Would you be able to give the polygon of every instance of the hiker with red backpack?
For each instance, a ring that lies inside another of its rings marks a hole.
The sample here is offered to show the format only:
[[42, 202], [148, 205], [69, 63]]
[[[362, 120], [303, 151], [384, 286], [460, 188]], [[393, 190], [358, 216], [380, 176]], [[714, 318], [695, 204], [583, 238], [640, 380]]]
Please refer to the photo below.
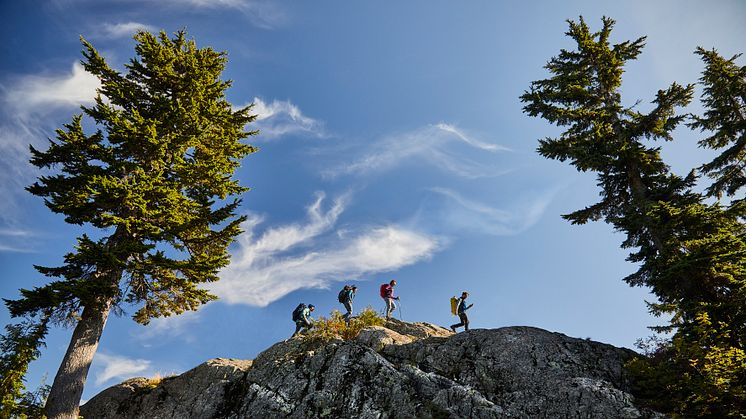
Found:
[[352, 303], [356, 294], [357, 287], [353, 285], [354, 286], [345, 285], [343, 289], [339, 292], [338, 297], [338, 301], [344, 305], [346, 312], [343, 316], [344, 321], [349, 323], [349, 321], [352, 315], [353, 311]]
[[464, 327], [467, 332], [469, 329], [469, 320], [467, 315], [466, 310], [470, 309], [473, 305], [466, 306], [465, 301], [468, 298], [469, 294], [468, 292], [464, 291], [459, 299], [455, 303], [455, 309], [454, 306], [454, 298], [452, 298], [451, 307], [452, 305], [452, 314], [457, 314], [461, 322], [450, 326], [451, 330], [456, 333], [456, 327]]
[[296, 323], [296, 327], [295, 331], [291, 337], [295, 337], [302, 329], [309, 330], [312, 326], [310, 315], [315, 309], [314, 305], [310, 303], [307, 307], [305, 303], [300, 303], [295, 309], [292, 314], [292, 320]]
[[396, 307], [394, 300], [399, 300], [399, 297], [394, 297], [394, 288], [397, 284], [396, 280], [392, 280], [387, 284], [382, 284], [380, 288], [380, 295], [384, 300], [386, 304], [386, 320], [390, 320], [391, 314], [395, 311]]

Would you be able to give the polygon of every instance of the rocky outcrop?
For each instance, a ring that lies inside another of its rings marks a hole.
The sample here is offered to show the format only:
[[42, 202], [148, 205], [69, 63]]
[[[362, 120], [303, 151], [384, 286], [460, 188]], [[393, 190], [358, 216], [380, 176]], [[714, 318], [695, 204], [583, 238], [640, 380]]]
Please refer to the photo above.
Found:
[[431, 324], [390, 321], [385, 326], [365, 328], [355, 340], [318, 343], [295, 339], [275, 344], [252, 361], [218, 359], [209, 361], [179, 376], [166, 378], [156, 385], [146, 379], [133, 379], [103, 391], [80, 409], [84, 418], [317, 418], [608, 418], [663, 417], [655, 413], [636, 407], [629, 392], [630, 382], [623, 369], [624, 362], [637, 355], [632, 351], [530, 327], [512, 327], [488, 330], [480, 329], [454, 335], [448, 330]]

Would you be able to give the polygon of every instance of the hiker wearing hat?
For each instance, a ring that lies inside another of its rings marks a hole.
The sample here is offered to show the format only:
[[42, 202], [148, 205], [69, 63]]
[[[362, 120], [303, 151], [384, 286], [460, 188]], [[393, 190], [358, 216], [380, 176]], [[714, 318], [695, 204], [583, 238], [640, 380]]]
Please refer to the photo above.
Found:
[[469, 330], [469, 320], [465, 310], [472, 308], [473, 304], [466, 306], [465, 301], [468, 298], [469, 294], [468, 292], [464, 291], [461, 296], [458, 300], [456, 310], [460, 320], [460, 323], [450, 326], [451, 330], [455, 333], [457, 327], [464, 327], [466, 332]]
[[311, 328], [312, 326], [310, 315], [315, 309], [314, 305], [310, 304], [307, 307], [305, 303], [300, 303], [293, 312], [292, 319], [296, 323], [296, 327], [295, 331], [291, 337], [295, 336], [304, 328], [307, 330]]
[[397, 284], [396, 280], [392, 280], [387, 284], [382, 284], [380, 288], [380, 295], [384, 300], [386, 304], [386, 320], [390, 320], [391, 314], [395, 311], [396, 307], [394, 300], [399, 300], [399, 297], [394, 297], [394, 288]]
[[338, 297], [338, 301], [344, 305], [346, 312], [343, 316], [344, 322], [349, 322], [353, 312], [353, 308], [352, 304], [357, 290], [357, 286], [351, 286], [345, 285], [345, 287], [339, 292]]

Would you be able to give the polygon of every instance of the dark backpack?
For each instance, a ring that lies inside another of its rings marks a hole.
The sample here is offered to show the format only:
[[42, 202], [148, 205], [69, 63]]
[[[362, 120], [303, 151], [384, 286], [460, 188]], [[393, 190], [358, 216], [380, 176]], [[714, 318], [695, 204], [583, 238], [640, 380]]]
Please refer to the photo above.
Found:
[[307, 307], [306, 304], [302, 303], [296, 307], [292, 313], [292, 320], [295, 322], [299, 321], [302, 318], [303, 312]]
[[349, 286], [345, 286], [339, 293], [338, 296], [338, 300], [340, 303], [344, 303], [347, 302], [348, 298]]

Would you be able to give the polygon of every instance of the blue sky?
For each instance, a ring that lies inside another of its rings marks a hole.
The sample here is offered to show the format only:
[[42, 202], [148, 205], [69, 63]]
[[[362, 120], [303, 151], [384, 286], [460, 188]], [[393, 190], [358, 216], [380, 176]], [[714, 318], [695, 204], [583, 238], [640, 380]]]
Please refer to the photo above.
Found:
[[[451, 324], [448, 297], [469, 289], [475, 306], [470, 312], [473, 327], [533, 326], [628, 347], [660, 320], [647, 315], [645, 289], [627, 287], [620, 279], [635, 270], [619, 247], [622, 237], [603, 223], [572, 227], [559, 216], [595, 202], [598, 193], [592, 174], [579, 174], [566, 164], [543, 159], [535, 153], [537, 139], [558, 133], [557, 129], [522, 114], [518, 97], [533, 81], [547, 75], [541, 66], [562, 48], [570, 48], [565, 20], [582, 15], [596, 29], [603, 14], [617, 19], [614, 42], [649, 36], [641, 58], [627, 67], [623, 100], [647, 110], [655, 92], [673, 82], [696, 82], [702, 65], [691, 52], [699, 45], [730, 55], [746, 51], [746, 3], [677, 1], [459, 2], [437, 1], [379, 2], [271, 2], [248, 0], [175, 0], [145, 1], [43, 0], [1, 2], [0, 111], [0, 297], [16, 298], [18, 289], [44, 283], [32, 265], [58, 265], [83, 229], [68, 225], [23, 190], [39, 174], [27, 163], [29, 143], [43, 148], [47, 138], [93, 97], [97, 81], [80, 69], [80, 35], [86, 37], [117, 69], [133, 55], [132, 33], [139, 28], [172, 32], [184, 27], [198, 43], [230, 54], [225, 77], [235, 81], [227, 96], [236, 106], [254, 103], [260, 135], [250, 139], [261, 151], [248, 157], [236, 175], [251, 189], [240, 211], [249, 216], [244, 233], [231, 248], [232, 262], [211, 289], [222, 298], [196, 312], [140, 326], [126, 315], [110, 318], [89, 376], [84, 399], [128, 377], [180, 373], [214, 357], [249, 358], [294, 331], [289, 312], [300, 302], [314, 303], [322, 315], [338, 307], [335, 292], [346, 282], [360, 286], [356, 307], [382, 306], [376, 292], [380, 283], [398, 279], [404, 320]], [[679, 174], [710, 159], [711, 154], [695, 147], [700, 135], [680, 128], [674, 143], [664, 145], [663, 156]], [[71, 330], [53, 329], [42, 357], [33, 364], [28, 378], [33, 388], [46, 373], [51, 381], [70, 338]], [[10, 322], [6, 309], [0, 311], [0, 322]], [[697, 100], [689, 110], [701, 109]]]

